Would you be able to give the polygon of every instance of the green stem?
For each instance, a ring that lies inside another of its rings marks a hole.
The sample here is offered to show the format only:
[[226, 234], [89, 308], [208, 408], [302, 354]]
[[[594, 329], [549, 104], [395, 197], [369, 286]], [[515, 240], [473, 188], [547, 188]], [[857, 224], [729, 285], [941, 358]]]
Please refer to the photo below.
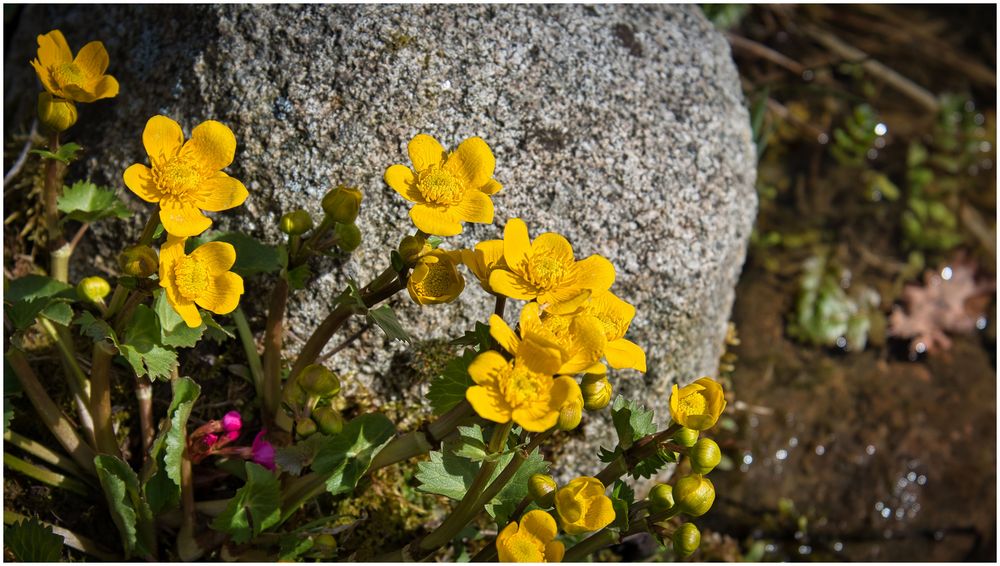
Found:
[[89, 496], [92, 491], [90, 488], [77, 480], [49, 470], [40, 466], [35, 465], [5, 452], [3, 454], [3, 463], [5, 467], [25, 475], [31, 478], [54, 487], [64, 489], [85, 497]]
[[[282, 395], [281, 370], [281, 357], [283, 341], [283, 325], [289, 290], [289, 285], [286, 277], [280, 277], [277, 282], [272, 292], [268, 313], [265, 332], [263, 363], [263, 382], [262, 393], [264, 417], [265, 424], [273, 427], [279, 408]], [[290, 377], [298, 374], [293, 373]]]
[[263, 366], [247, 319], [244, 312], [241, 307], [237, 307], [230, 315], [236, 325], [237, 331], [248, 360], [249, 367], [256, 393], [258, 397], [262, 396], [262, 390], [264, 378]]
[[60, 355], [69, 389], [72, 395], [77, 409], [81, 427], [89, 442], [94, 446], [94, 424], [89, 405], [90, 393], [90, 384], [76, 359], [72, 344], [72, 337], [67, 329], [61, 325], [57, 326], [44, 317], [38, 317], [39, 323], [56, 345]]
[[388, 466], [431, 451], [432, 446], [424, 432], [414, 431], [402, 435], [386, 446], [374, 457], [369, 468], [369, 473]]
[[51, 449], [46, 446], [10, 430], [6, 430], [3, 436], [4, 441], [26, 452], [48, 464], [56, 466], [67, 472], [86, 480], [87, 476], [73, 460]]
[[148, 219], [140, 236], [138, 245], [151, 245], [159, 223], [159, 216], [158, 212], [154, 212]]
[[602, 530], [594, 535], [578, 543], [566, 552], [562, 562], [583, 562], [589, 555], [598, 550], [607, 546], [614, 544], [618, 538], [616, 534], [606, 530]]
[[[186, 446], [182, 451], [181, 468], [181, 493], [182, 513], [181, 526], [178, 533], [178, 549], [179, 557], [184, 561], [197, 561], [205, 552], [197, 542], [195, 535], [195, 529], [197, 525], [197, 516], [193, 482], [192, 461], [191, 463]], [[186, 431], [182, 431], [181, 438], [186, 438]]]
[[147, 459], [153, 442], [155, 437], [155, 427], [153, 413], [153, 391], [151, 380], [146, 376], [136, 376], [136, 383], [135, 392], [139, 409], [142, 447], [143, 447], [143, 462]]
[[[56, 159], [49, 159], [46, 165], [46, 173], [43, 191], [43, 217], [48, 239], [48, 245], [50, 252], [59, 248], [65, 243], [59, 224], [59, 213], [57, 203], [60, 191], [63, 174], [65, 167], [63, 163]], [[50, 135], [48, 146], [50, 152], [55, 153], [59, 150], [59, 132]]]
[[51, 262], [50, 275], [56, 280], [64, 283], [68, 283], [69, 277], [69, 261], [73, 251], [69, 244], [64, 244], [51, 251]]
[[122, 458], [112, 426], [111, 417], [111, 378], [111, 364], [116, 352], [115, 348], [107, 341], [102, 341], [94, 344], [90, 376], [91, 390], [91, 410], [94, 421], [94, 431], [97, 451]]
[[117, 283], [107, 308], [101, 317], [105, 320], [110, 320], [123, 307], [125, 302], [129, 295], [129, 289], [128, 289], [120, 283]]
[[[70, 547], [106, 562], [116, 562], [121, 560], [120, 556], [106, 550], [92, 540], [82, 536], [78, 535], [71, 531], [53, 524], [42, 521], [37, 521], [44, 526], [51, 528], [54, 534], [63, 537], [65, 544]], [[9, 525], [30, 520], [29, 517], [4, 509], [4, 524]]]
[[482, 509], [490, 501], [502, 490], [513, 477], [532, 452], [553, 434], [555, 429], [554, 428], [541, 433], [535, 434], [530, 443], [524, 448], [517, 451], [512, 459], [496, 478], [482, 494], [473, 506], [474, 510]]

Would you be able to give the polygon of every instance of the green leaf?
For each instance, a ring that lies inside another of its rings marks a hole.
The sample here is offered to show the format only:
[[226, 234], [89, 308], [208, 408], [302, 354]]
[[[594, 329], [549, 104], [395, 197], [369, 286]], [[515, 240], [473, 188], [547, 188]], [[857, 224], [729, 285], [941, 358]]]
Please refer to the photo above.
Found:
[[279, 538], [278, 562], [290, 562], [297, 561], [298, 557], [312, 548], [314, 544], [312, 539], [297, 535], [284, 534]]
[[107, 455], [97, 455], [94, 460], [99, 479], [106, 496], [112, 517], [120, 533], [127, 558], [135, 554], [151, 559], [151, 550], [155, 544], [151, 510], [141, 495], [139, 481], [134, 471], [124, 462], [113, 456]]
[[64, 220], [69, 219], [89, 223], [108, 217], [128, 218], [131, 214], [124, 204], [118, 197], [113, 189], [98, 186], [90, 181], [79, 181], [68, 187], [64, 187], [62, 194], [57, 201], [57, 209], [67, 215]]
[[17, 330], [22, 330], [32, 325], [37, 317], [51, 307], [47, 314], [51, 314], [52, 319], [60, 322], [66, 318], [66, 307], [53, 307], [52, 305], [76, 299], [75, 290], [72, 286], [48, 277], [37, 275], [29, 275], [10, 281], [4, 293], [5, 313]]
[[213, 529], [229, 534], [237, 544], [245, 543], [279, 522], [280, 518], [281, 490], [277, 477], [264, 467], [252, 462], [245, 462], [247, 482], [228, 503], [224, 512], [215, 518], [211, 525]]
[[40, 521], [29, 517], [9, 526], [4, 525], [4, 544], [18, 562], [56, 562], [61, 561], [64, 541], [63, 537], [55, 534], [50, 526], [43, 525]]
[[77, 153], [83, 148], [76, 143], [66, 143], [58, 148], [56, 152], [52, 152], [47, 150], [31, 150], [31, 152], [39, 155], [46, 159], [52, 159], [60, 161], [68, 165], [77, 158]]
[[117, 339], [113, 330], [109, 324], [103, 320], [96, 318], [91, 312], [83, 311], [73, 324], [80, 326], [80, 333], [85, 336], [89, 337], [95, 341], [101, 341], [109, 338], [114, 344], [118, 344]]
[[73, 321], [74, 312], [68, 303], [63, 301], [53, 301], [44, 308], [39, 315], [67, 327]]
[[466, 390], [475, 384], [468, 372], [468, 368], [477, 354], [472, 350], [466, 350], [461, 357], [457, 357], [449, 361], [441, 374], [431, 380], [427, 396], [436, 415], [441, 415], [466, 399]]
[[161, 331], [159, 321], [154, 311], [143, 305], [139, 305], [135, 310], [124, 333], [124, 338], [119, 347], [120, 352], [132, 366], [138, 376], [148, 375], [150, 379], [161, 378], [165, 379], [169, 378], [171, 371], [177, 364], [177, 356], [176, 352], [163, 346], [161, 342]]
[[620, 532], [626, 532], [629, 528], [629, 513], [630, 507], [629, 502], [623, 499], [617, 494], [613, 492], [610, 497], [615, 515], [615, 519], [607, 528], [616, 529]]
[[389, 338], [401, 341], [405, 343], [410, 343], [411, 339], [407, 333], [400, 324], [392, 308], [387, 305], [383, 305], [377, 308], [368, 310], [367, 313], [368, 318], [382, 329]]
[[442, 495], [460, 501], [471, 485], [479, 469], [479, 464], [449, 452], [432, 451], [429, 455], [431, 460], [417, 463], [418, 471], [415, 476], [420, 483], [418, 489], [425, 492]]
[[189, 239], [186, 248], [187, 254], [203, 243], [214, 241], [226, 242], [234, 246], [236, 253], [236, 261], [231, 270], [244, 277], [258, 273], [271, 273], [278, 272], [282, 267], [281, 254], [278, 248], [264, 244], [254, 238], [239, 232], [220, 232], [216, 231], [205, 234], [198, 238]]
[[383, 445], [395, 435], [395, 427], [387, 417], [377, 412], [359, 416], [347, 423], [339, 434], [327, 437], [322, 444], [312, 466], [313, 471], [327, 476], [326, 483], [327, 490], [334, 495], [351, 491], [368, 468], [373, 457]]
[[677, 454], [667, 449], [660, 449], [655, 453], [634, 464], [629, 474], [632, 478], [648, 478], [653, 476], [668, 463], [677, 463]]
[[463, 336], [451, 341], [451, 345], [462, 346], [472, 346], [477, 348], [481, 352], [489, 349], [492, 345], [489, 326], [479, 321], [476, 321], [474, 330], [471, 331], [467, 330]]
[[481, 461], [487, 459], [487, 445], [485, 441], [481, 427], [478, 424], [470, 426], [459, 426], [458, 429], [459, 436], [458, 445], [452, 447], [455, 454], [473, 461]]
[[[486, 510], [500, 527], [505, 526], [521, 501], [528, 493], [528, 483], [531, 476], [537, 473], [544, 473], [548, 471], [549, 465], [536, 449], [522, 464], [508, 483], [486, 506]], [[497, 467], [500, 472], [506, 464]]]
[[158, 438], [152, 447], [152, 453], [156, 454], [165, 444], [164, 461], [165, 471], [170, 479], [179, 487], [181, 483], [181, 462], [187, 441], [186, 426], [194, 404], [200, 393], [200, 386], [188, 377], [183, 377], [173, 382], [173, 398], [167, 413], [170, 419], [169, 429], [161, 433], [162, 440]]
[[308, 279], [312, 276], [312, 272], [307, 264], [304, 264], [286, 272], [289, 285], [291, 289], [300, 289], [304, 288]]
[[619, 439], [619, 444], [623, 449], [627, 449], [636, 441], [645, 436], [657, 432], [657, 428], [653, 421], [653, 412], [645, 409], [634, 401], [628, 401], [619, 394], [612, 405], [612, 417]]
[[294, 444], [275, 448], [275, 463], [283, 471], [295, 476], [299, 476], [303, 470], [313, 462], [323, 444], [329, 437], [322, 434], [316, 433], [304, 440], [300, 440]]
[[188, 348], [194, 346], [201, 337], [207, 327], [204, 317], [201, 325], [195, 328], [190, 328], [169, 302], [163, 290], [156, 292], [156, 298], [154, 302], [154, 309], [160, 324], [160, 340], [163, 345], [177, 348], [182, 347]]

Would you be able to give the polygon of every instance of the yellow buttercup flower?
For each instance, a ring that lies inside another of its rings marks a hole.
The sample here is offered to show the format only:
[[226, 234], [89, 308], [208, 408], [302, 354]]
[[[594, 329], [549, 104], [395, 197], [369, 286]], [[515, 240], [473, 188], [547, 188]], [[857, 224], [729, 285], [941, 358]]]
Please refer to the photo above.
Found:
[[489, 277], [494, 270], [505, 266], [503, 255], [503, 240], [487, 240], [477, 244], [473, 250], [462, 250], [462, 261], [473, 273], [479, 281], [484, 290], [492, 294], [497, 294], [489, 284]]
[[674, 422], [692, 430], [704, 431], [713, 427], [726, 406], [723, 389], [716, 381], [708, 377], [701, 377], [693, 383], [681, 388], [674, 384], [669, 402], [670, 411]]
[[490, 336], [505, 350], [521, 360], [530, 368], [537, 372], [552, 375], [558, 373], [563, 364], [563, 360], [568, 357], [567, 351], [551, 337], [539, 332], [530, 332], [532, 321], [538, 321], [538, 303], [529, 303], [522, 309], [520, 317], [520, 325], [523, 338], [519, 336], [501, 317], [495, 314], [489, 318]]
[[557, 534], [557, 526], [555, 520], [546, 512], [538, 509], [527, 512], [522, 518], [520, 522], [511, 522], [497, 535], [496, 544], [499, 561], [504, 562], [561, 562], [565, 553], [564, 545], [560, 542], [554, 540]]
[[504, 257], [507, 267], [492, 271], [489, 282], [494, 291], [511, 298], [522, 300], [536, 300], [552, 312], [568, 312], [574, 310], [593, 293], [609, 290], [615, 278], [614, 267], [605, 257], [592, 255], [581, 261], [575, 261], [572, 247], [564, 237], [555, 233], [542, 233], [534, 241], [530, 240], [526, 224], [518, 218], [509, 219], [504, 231]]
[[556, 424], [560, 410], [567, 399], [579, 394], [579, 385], [570, 377], [560, 377], [553, 379], [552, 375], [532, 370], [521, 358], [517, 357], [509, 361], [495, 351], [488, 351], [478, 355], [473, 361], [468, 370], [476, 385], [466, 389], [466, 397], [476, 412], [485, 419], [500, 423], [514, 422], [527, 431], [540, 432], [547, 430]]
[[453, 301], [460, 295], [465, 286], [465, 282], [457, 267], [461, 257], [460, 252], [435, 249], [427, 252], [420, 256], [408, 280], [407, 288], [412, 299], [420, 305], [440, 304]]
[[145, 201], [160, 204], [159, 218], [166, 232], [174, 236], [183, 237], [199, 235], [213, 224], [201, 211], [222, 211], [241, 205], [249, 195], [244, 185], [220, 170], [231, 164], [235, 155], [236, 141], [234, 134], [228, 127], [216, 121], [206, 121], [194, 128], [190, 139], [186, 143], [179, 123], [160, 114], [149, 119], [143, 132], [143, 144], [149, 156], [151, 168], [141, 164], [133, 164], [124, 173], [124, 180], [127, 187]]
[[573, 480], [557, 491], [555, 501], [556, 511], [563, 529], [568, 534], [580, 534], [599, 530], [613, 522], [616, 517], [611, 500], [605, 495], [605, 487], [598, 479], [591, 477], [581, 477]]
[[59, 29], [37, 37], [38, 45], [37, 58], [31, 62], [45, 90], [57, 97], [78, 102], [92, 102], [99, 99], [114, 97], [118, 94], [119, 86], [117, 81], [114, 77], [104, 74], [109, 64], [109, 57], [101, 41], [93, 41], [85, 45], [74, 58], [65, 38]]
[[[521, 338], [498, 316], [492, 315], [490, 319], [491, 336], [507, 351], [525, 358], [529, 365], [534, 365], [537, 370], [552, 374], [565, 374], [570, 375], [585, 371], [592, 373], [606, 373], [606, 368], [598, 361], [604, 350], [606, 341], [599, 320], [586, 315], [566, 316], [555, 316], [541, 315], [539, 303], [529, 302], [522, 310], [520, 316], [520, 328]], [[538, 365], [540, 360], [552, 361], [558, 353], [558, 363], [555, 367]], [[533, 351], [540, 348], [551, 354], [547, 357], [538, 355]]]
[[384, 177], [386, 183], [414, 205], [408, 214], [416, 227], [427, 234], [442, 236], [453, 236], [462, 232], [462, 222], [493, 223], [494, 205], [489, 197], [501, 190], [501, 185], [492, 178], [495, 167], [495, 159], [487, 143], [478, 137], [466, 139], [452, 153], [447, 153], [437, 140], [425, 134], [419, 134], [408, 143], [408, 151], [413, 169], [400, 164], [393, 165], [386, 170]]
[[646, 372], [646, 359], [645, 352], [636, 344], [624, 338], [631, 322], [635, 315], [635, 307], [608, 291], [593, 294], [583, 312], [599, 320], [604, 330], [607, 341], [603, 355], [614, 369], [628, 368], [636, 369], [641, 372]]
[[228, 314], [236, 308], [244, 291], [242, 278], [229, 270], [236, 261], [235, 249], [231, 244], [223, 242], [209, 242], [198, 247], [189, 255], [184, 253], [185, 238], [168, 235], [167, 242], [161, 247], [159, 272], [160, 286], [164, 288], [169, 302], [189, 327], [196, 328], [203, 322], [197, 306], [218, 314]]

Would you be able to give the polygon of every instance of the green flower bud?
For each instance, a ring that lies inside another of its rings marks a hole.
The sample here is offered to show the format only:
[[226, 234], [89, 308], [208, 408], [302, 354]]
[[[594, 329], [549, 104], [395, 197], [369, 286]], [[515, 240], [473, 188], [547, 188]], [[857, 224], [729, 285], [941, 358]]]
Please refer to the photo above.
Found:
[[344, 251], [350, 253], [359, 247], [362, 241], [362, 236], [358, 227], [352, 223], [349, 224], [337, 223], [334, 230], [337, 241], [337, 245]]
[[682, 512], [693, 517], [701, 516], [709, 510], [714, 502], [715, 496], [715, 490], [711, 481], [701, 475], [691, 475], [678, 480], [673, 490], [676, 503]]
[[685, 558], [691, 555], [699, 548], [701, 540], [701, 536], [697, 527], [692, 523], [684, 523], [674, 531], [672, 538], [674, 552], [680, 557]]
[[339, 223], [346, 224], [352, 224], [358, 216], [360, 207], [363, 197], [362, 193], [358, 189], [342, 186], [340, 186], [326, 193], [322, 200], [322, 207], [325, 213], [333, 220]]
[[555, 504], [555, 496], [558, 486], [555, 481], [551, 476], [543, 474], [534, 474], [529, 478], [528, 491], [533, 501], [543, 509], [550, 508]]
[[679, 445], [685, 447], [689, 447], [694, 446], [698, 439], [700, 434], [700, 432], [696, 430], [684, 427], [681, 428], [681, 429], [674, 433], [673, 438], [674, 442]]
[[559, 430], [568, 431], [575, 429], [580, 423], [582, 419], [583, 403], [582, 399], [571, 399], [564, 403], [560, 411], [556, 426]]
[[72, 101], [55, 98], [48, 92], [43, 92], [38, 95], [37, 108], [38, 116], [40, 123], [48, 129], [55, 132], [63, 132], [75, 124], [78, 116], [77, 109]]
[[325, 533], [314, 536], [313, 543], [313, 548], [317, 550], [322, 555], [325, 557], [331, 557], [337, 549], [337, 544], [336, 540], [332, 535]]
[[299, 437], [306, 438], [317, 432], [317, 426], [313, 418], [303, 417], [296, 420], [296, 431]]
[[698, 474], [707, 474], [715, 468], [721, 460], [721, 450], [716, 442], [707, 438], [701, 438], [689, 452], [689, 456], [691, 463], [693, 473]]
[[281, 217], [279, 225], [280, 230], [284, 233], [293, 236], [300, 235], [312, 229], [314, 225], [311, 217], [307, 211], [300, 209], [285, 214]]
[[584, 408], [589, 411], [595, 411], [603, 409], [610, 403], [613, 391], [610, 383], [605, 375], [599, 375], [589, 374], [584, 376], [581, 388], [584, 401]]
[[339, 378], [331, 371], [322, 365], [317, 364], [313, 364], [306, 367], [299, 376], [298, 382], [302, 389], [308, 394], [317, 397], [333, 396], [339, 394], [341, 386]]
[[93, 276], [82, 279], [78, 284], [76, 288], [77, 294], [81, 299], [95, 303], [101, 303], [106, 296], [110, 293], [111, 289], [109, 283], [104, 279], [98, 276]]
[[657, 512], [666, 511], [674, 506], [673, 487], [668, 484], [658, 484], [650, 490], [648, 497], [652, 511]]
[[402, 238], [398, 247], [398, 251], [404, 262], [410, 267], [414, 266], [424, 249], [425, 239], [417, 236], [410, 235]]
[[323, 434], [332, 435], [340, 433], [344, 425], [344, 420], [340, 412], [330, 407], [319, 407], [313, 413], [313, 417], [318, 424], [320, 430]]
[[157, 253], [149, 246], [143, 245], [134, 245], [126, 248], [119, 254], [118, 259], [119, 266], [124, 274], [139, 278], [146, 278], [159, 271], [159, 261]]

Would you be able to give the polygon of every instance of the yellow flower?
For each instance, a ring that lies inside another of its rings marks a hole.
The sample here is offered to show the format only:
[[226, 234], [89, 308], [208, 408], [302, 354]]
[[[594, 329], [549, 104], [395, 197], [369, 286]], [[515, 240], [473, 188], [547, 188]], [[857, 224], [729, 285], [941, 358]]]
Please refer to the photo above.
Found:
[[553, 378], [551, 374], [542, 373], [532, 370], [519, 356], [509, 361], [495, 351], [488, 351], [478, 355], [469, 367], [469, 372], [476, 384], [466, 390], [466, 397], [476, 412], [485, 419], [500, 423], [514, 422], [527, 431], [540, 432], [547, 430], [556, 424], [561, 408], [568, 399], [579, 394], [579, 386], [572, 378], [566, 377]]
[[538, 321], [538, 304], [533, 302], [528, 304], [522, 309], [520, 317], [520, 325], [523, 338], [518, 336], [502, 318], [495, 314], [489, 318], [490, 336], [505, 350], [521, 360], [527, 366], [537, 372], [552, 375], [558, 373], [563, 364], [563, 359], [568, 357], [567, 351], [552, 337], [540, 332], [528, 332], [533, 320]]
[[[567, 316], [541, 316], [539, 303], [529, 302], [522, 310], [520, 316], [520, 328], [521, 338], [498, 316], [492, 315], [490, 319], [491, 336], [507, 351], [523, 358], [538, 371], [553, 374], [573, 374], [585, 371], [592, 373], [606, 373], [606, 367], [597, 362], [605, 348], [604, 332], [596, 318], [585, 315]], [[558, 363], [555, 367], [538, 365], [541, 361], [553, 362], [558, 354]], [[535, 349], [545, 350], [549, 356], [539, 355]]]
[[246, 200], [248, 193], [244, 185], [220, 170], [231, 164], [235, 155], [236, 141], [234, 134], [227, 126], [213, 120], [205, 121], [193, 129], [190, 141], [185, 142], [180, 125], [172, 119], [159, 115], [149, 119], [143, 132], [143, 144], [149, 156], [151, 167], [134, 163], [124, 173], [124, 180], [127, 187], [145, 201], [160, 204], [159, 218], [167, 233], [179, 237], [196, 236], [213, 224], [201, 211], [222, 211], [238, 206]]
[[593, 293], [608, 290], [615, 279], [614, 267], [607, 259], [598, 255], [592, 255], [582, 261], [575, 261], [572, 247], [564, 237], [555, 233], [542, 233], [534, 241], [530, 241], [526, 224], [517, 217], [508, 221], [504, 233], [504, 257], [507, 267], [491, 272], [489, 283], [495, 292], [520, 300], [536, 300], [552, 312], [568, 312], [574, 310]]
[[460, 261], [460, 252], [435, 249], [427, 252], [419, 258], [408, 280], [407, 288], [412, 299], [419, 304], [424, 305], [447, 303], [456, 299], [461, 293], [466, 285], [464, 279], [458, 271], [457, 266]]
[[557, 533], [557, 526], [555, 520], [546, 512], [538, 509], [527, 512], [522, 518], [519, 525], [516, 521], [510, 523], [497, 535], [496, 544], [499, 561], [504, 562], [561, 562], [565, 552], [564, 544], [554, 540]]
[[505, 266], [503, 258], [503, 240], [487, 240], [477, 244], [473, 250], [462, 250], [462, 261], [477, 278], [485, 291], [492, 294], [496, 294], [489, 284], [489, 277], [494, 270]]
[[218, 314], [227, 314], [235, 309], [244, 290], [242, 277], [229, 271], [237, 258], [233, 245], [223, 242], [211, 242], [201, 245], [189, 255], [184, 253], [185, 238], [168, 235], [167, 241], [160, 249], [160, 286], [164, 288], [169, 302], [189, 327], [196, 328], [203, 322], [197, 306]]
[[674, 422], [692, 430], [702, 431], [712, 428], [725, 408], [726, 404], [722, 387], [715, 381], [708, 377], [703, 377], [680, 389], [675, 383], [672, 389], [672, 394], [669, 401], [670, 411]]
[[608, 291], [594, 294], [584, 309], [584, 313], [594, 317], [599, 320], [604, 330], [607, 342], [603, 355], [614, 369], [628, 368], [636, 369], [641, 372], [646, 372], [646, 359], [644, 351], [636, 344], [624, 338], [631, 322], [635, 315], [635, 307]]
[[500, 191], [501, 185], [492, 178], [495, 167], [495, 158], [486, 142], [477, 137], [467, 139], [448, 155], [438, 141], [426, 134], [419, 134], [409, 142], [408, 150], [413, 169], [399, 164], [387, 168], [384, 177], [386, 183], [414, 205], [408, 214], [416, 227], [427, 234], [442, 236], [453, 236], [462, 232], [462, 222], [493, 223], [494, 209], [490, 196]]
[[115, 78], [104, 74], [108, 66], [109, 57], [102, 43], [98, 41], [91, 41], [80, 50], [75, 59], [62, 33], [57, 29], [37, 37], [38, 45], [37, 58], [31, 62], [45, 90], [57, 97], [78, 102], [92, 102], [99, 99], [114, 97], [118, 94], [119, 86]]
[[556, 511], [564, 531], [568, 534], [580, 534], [599, 530], [613, 522], [616, 517], [611, 500], [605, 495], [605, 487], [598, 479], [591, 477], [581, 477], [573, 480], [556, 492]]

